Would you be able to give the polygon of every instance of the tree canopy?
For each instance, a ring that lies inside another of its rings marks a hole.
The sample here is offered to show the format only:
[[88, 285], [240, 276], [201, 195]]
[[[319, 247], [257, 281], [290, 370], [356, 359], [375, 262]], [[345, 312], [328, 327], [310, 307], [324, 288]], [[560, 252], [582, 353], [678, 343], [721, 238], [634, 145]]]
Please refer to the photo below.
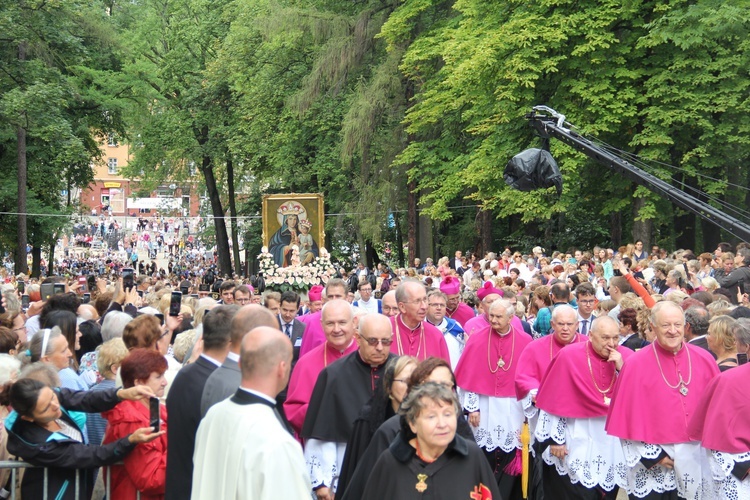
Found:
[[[95, 156], [93, 134], [116, 129], [133, 144], [134, 158], [128, 172], [142, 179], [144, 189], [167, 178], [196, 181], [188, 167], [194, 164], [211, 204], [222, 271], [231, 269], [225, 216], [236, 233], [236, 215], [257, 215], [262, 193], [321, 192], [326, 196], [326, 245], [335, 257], [349, 255], [354, 248], [371, 264], [380, 258], [384, 244], [409, 243], [411, 256], [444, 256], [456, 249], [482, 251], [541, 242], [549, 248], [619, 244], [637, 238], [653, 243], [701, 249], [727, 236], [560, 143], [549, 145], [565, 178], [561, 197], [551, 190], [524, 193], [511, 190], [501, 177], [507, 160], [523, 149], [540, 145], [523, 116], [536, 104], [545, 104], [563, 113], [584, 132], [617, 149], [651, 160], [649, 171], [716, 204], [744, 205], [748, 197], [749, 132], [750, 12], [740, 0], [611, 1], [385, 0], [141, 0], [134, 2], [62, 0], [49, 4], [3, 0], [4, 56], [0, 169], [7, 176], [14, 175], [15, 127], [26, 127], [35, 162], [29, 164], [29, 187], [32, 192], [53, 172], [73, 185], [87, 183], [86, 159]], [[243, 229], [252, 246], [260, 245], [260, 227], [256, 223]], [[42, 23], [39, 30], [13, 22], [23, 9], [31, 9], [28, 23]], [[19, 61], [19, 43], [29, 43], [29, 60]]]

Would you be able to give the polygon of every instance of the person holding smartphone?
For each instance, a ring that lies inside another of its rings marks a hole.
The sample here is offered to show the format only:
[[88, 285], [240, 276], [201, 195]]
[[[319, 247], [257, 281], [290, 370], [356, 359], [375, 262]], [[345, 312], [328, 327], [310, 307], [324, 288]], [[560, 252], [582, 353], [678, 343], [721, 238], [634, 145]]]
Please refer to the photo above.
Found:
[[[111, 498], [136, 498], [136, 492], [140, 492], [140, 499], [145, 500], [162, 499], [165, 493], [166, 475], [167, 437], [165, 432], [156, 439], [139, 447], [123, 459], [123, 464], [112, 466], [111, 475]], [[119, 372], [125, 389], [141, 384], [151, 389], [155, 398], [163, 397], [167, 381], [164, 375], [167, 369], [167, 361], [157, 350], [151, 349], [139, 348], [134, 350], [122, 361]], [[151, 398], [144, 398], [137, 401], [124, 401], [111, 410], [101, 413], [109, 424], [103, 441], [105, 445], [130, 434], [136, 429], [152, 425]], [[158, 404], [158, 431], [167, 431], [167, 411], [165, 406]]]

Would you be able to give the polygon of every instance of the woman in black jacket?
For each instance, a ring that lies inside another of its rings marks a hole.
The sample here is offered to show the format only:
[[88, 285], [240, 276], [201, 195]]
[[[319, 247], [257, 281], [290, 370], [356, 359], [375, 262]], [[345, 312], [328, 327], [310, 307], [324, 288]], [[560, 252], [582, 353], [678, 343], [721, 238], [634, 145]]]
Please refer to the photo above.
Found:
[[[139, 400], [153, 395], [151, 389], [142, 385], [126, 389], [114, 389], [94, 392], [51, 388], [42, 382], [31, 379], [23, 379], [4, 385], [0, 394], [0, 404], [11, 405], [13, 409], [4, 422], [8, 433], [8, 452], [35, 466], [48, 468], [48, 481], [47, 498], [77, 500], [90, 498], [93, 490], [94, 471], [99, 467], [117, 463], [139, 443], [145, 443], [157, 438], [165, 432], [154, 433], [151, 427], [138, 429], [132, 434], [107, 445], [86, 445], [82, 430], [68, 414], [68, 410], [88, 412], [102, 412], [113, 408], [122, 400]], [[24, 498], [43, 498], [44, 469], [39, 468], [26, 470], [22, 484], [22, 494]], [[78, 498], [76, 496], [76, 469], [80, 469]]]

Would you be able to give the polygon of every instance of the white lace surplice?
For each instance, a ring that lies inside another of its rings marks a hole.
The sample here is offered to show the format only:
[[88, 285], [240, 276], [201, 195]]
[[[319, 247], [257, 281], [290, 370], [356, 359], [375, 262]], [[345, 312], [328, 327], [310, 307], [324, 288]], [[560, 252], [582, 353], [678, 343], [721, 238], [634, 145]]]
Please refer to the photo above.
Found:
[[[709, 453], [696, 442], [659, 445], [655, 445], [637, 441], [621, 440], [626, 462], [629, 467], [627, 489], [628, 493], [642, 498], [654, 491], [661, 493], [676, 489], [681, 497], [691, 500], [713, 500], [718, 498], [709, 473]], [[640, 462], [640, 458], [655, 459], [660, 455], [663, 449], [674, 462], [674, 469], [667, 468], [661, 465], [656, 465], [648, 469]]]
[[728, 500], [739, 500], [750, 499], [750, 478], [746, 478], [741, 481], [731, 473], [736, 462], [745, 462], [750, 460], [750, 452], [739, 454], [734, 454], [712, 451], [710, 459], [710, 470], [717, 492], [717, 498]]
[[310, 474], [311, 484], [313, 488], [323, 485], [329, 487], [335, 494], [338, 479], [341, 469], [346, 448], [346, 443], [326, 441], [315, 439], [310, 439], [305, 442], [304, 453], [305, 460]]
[[556, 444], [566, 444], [568, 454], [562, 461], [551, 454], [548, 446], [541, 456], [548, 465], [554, 465], [561, 476], [568, 476], [573, 484], [579, 483], [588, 488], [599, 486], [607, 491], [612, 491], [616, 486], [625, 487], [627, 483], [627, 467], [619, 439], [608, 435], [604, 430], [606, 417], [586, 418], [562, 418], [540, 410], [534, 438], [538, 441], [545, 441], [551, 438]]
[[515, 397], [501, 398], [488, 396], [466, 391], [461, 391], [462, 407], [469, 412], [480, 411], [480, 423], [478, 427], [472, 427], [476, 441], [479, 447], [487, 451], [492, 451], [500, 447], [505, 453], [521, 448], [520, 435], [521, 428], [524, 421], [524, 414], [522, 405]]

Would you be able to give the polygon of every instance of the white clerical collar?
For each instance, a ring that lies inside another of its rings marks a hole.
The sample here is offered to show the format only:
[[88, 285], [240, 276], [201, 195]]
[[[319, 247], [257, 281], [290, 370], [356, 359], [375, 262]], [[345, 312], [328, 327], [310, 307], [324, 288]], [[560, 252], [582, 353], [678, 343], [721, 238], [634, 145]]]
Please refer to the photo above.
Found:
[[239, 363], [240, 358], [239, 354], [229, 351], [227, 355], [227, 358], [231, 360]]
[[425, 318], [428, 323], [436, 327], [442, 331], [446, 329], [448, 325], [447, 318], [444, 317], [440, 323], [436, 324], [431, 321], [427, 318]]
[[621, 337], [620, 342], [619, 340], [619, 345], [623, 345], [628, 339], [634, 335], [635, 335], [635, 333], [631, 333], [631, 334], [624, 337]]
[[256, 396], [264, 399], [268, 401], [274, 405], [275, 407], [276, 403], [276, 400], [267, 395], [252, 389], [247, 388], [240, 386], [239, 389], [248, 393], [252, 394]]
[[199, 356], [219, 367], [223, 364], [222, 363], [215, 359], [203, 353]]

